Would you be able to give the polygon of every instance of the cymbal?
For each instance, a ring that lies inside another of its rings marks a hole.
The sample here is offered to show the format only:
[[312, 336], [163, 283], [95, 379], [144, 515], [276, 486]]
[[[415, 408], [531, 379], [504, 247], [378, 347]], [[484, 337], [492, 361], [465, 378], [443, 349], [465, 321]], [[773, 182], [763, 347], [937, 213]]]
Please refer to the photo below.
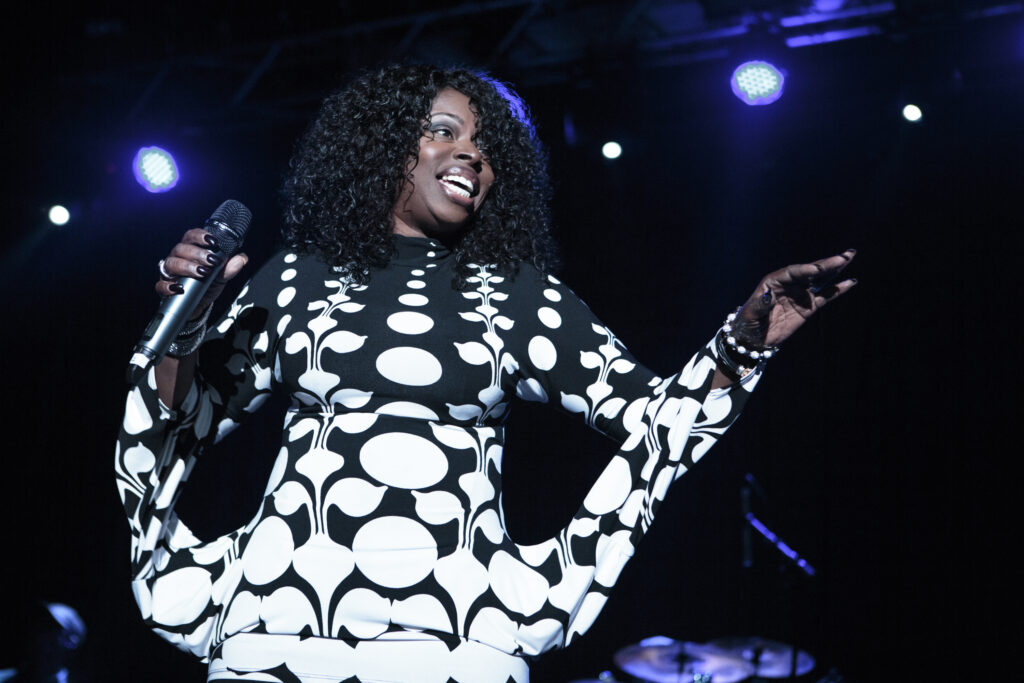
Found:
[[572, 683], [619, 683], [614, 677], [610, 671], [602, 671], [598, 678], [577, 679], [569, 682]]
[[[707, 644], [723, 653], [751, 664], [753, 675], [763, 678], [785, 678], [791, 675], [793, 646], [788, 644], [756, 637], [732, 637], [713, 640]], [[805, 651], [797, 650], [796, 675], [801, 676], [811, 671], [815, 665], [815, 658]]]
[[654, 683], [691, 683], [699, 675], [710, 676], [711, 683], [738, 683], [754, 674], [754, 665], [734, 653], [722, 651], [718, 648], [703, 644], [676, 640], [662, 636], [655, 636], [643, 640], [637, 644], [628, 646], [615, 653], [614, 662], [621, 670], [635, 677]]

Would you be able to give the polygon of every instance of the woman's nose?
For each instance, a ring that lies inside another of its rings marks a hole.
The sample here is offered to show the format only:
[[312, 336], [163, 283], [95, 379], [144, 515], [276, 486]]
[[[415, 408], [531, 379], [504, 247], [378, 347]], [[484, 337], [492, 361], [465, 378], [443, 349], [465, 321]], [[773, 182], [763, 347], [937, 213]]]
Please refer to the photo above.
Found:
[[471, 164], [476, 164], [482, 161], [482, 154], [475, 144], [470, 141], [461, 144], [456, 151], [456, 158]]

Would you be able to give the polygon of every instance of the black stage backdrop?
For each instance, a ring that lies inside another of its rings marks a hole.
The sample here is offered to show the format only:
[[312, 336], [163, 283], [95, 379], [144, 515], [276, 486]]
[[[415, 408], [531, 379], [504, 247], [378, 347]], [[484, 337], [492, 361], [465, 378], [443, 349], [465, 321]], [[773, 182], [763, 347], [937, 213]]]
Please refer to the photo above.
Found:
[[[565, 82], [522, 87], [551, 155], [563, 277], [641, 360], [662, 374], [675, 371], [770, 269], [855, 247], [860, 251], [849, 271], [861, 283], [791, 340], [769, 368], [745, 414], [707, 458], [677, 483], [594, 628], [572, 647], [538, 660], [533, 673], [539, 683], [597, 677], [618, 649], [655, 633], [688, 640], [756, 635], [799, 644], [819, 660], [815, 681], [833, 668], [848, 681], [1005, 680], [1023, 644], [1011, 550], [1018, 540], [1018, 394], [1023, 338], [1013, 323], [1020, 317], [1021, 158], [1024, 147], [1024, 29], [1019, 12], [899, 40], [883, 37], [778, 52], [790, 75], [785, 96], [771, 107], [743, 107], [726, 86], [737, 57], [657, 69], [609, 69]], [[4, 473], [1, 506], [7, 663], [26, 636], [21, 617], [36, 599], [74, 605], [90, 629], [72, 681], [200, 681], [204, 668], [144, 629], [129, 590], [128, 534], [112, 479], [113, 446], [123, 403], [125, 362], [157, 303], [152, 292], [156, 262], [185, 229], [199, 223], [226, 197], [247, 203], [255, 216], [246, 251], [259, 263], [275, 249], [280, 213], [276, 193], [302, 119], [232, 126], [230, 116], [171, 135], [187, 170], [175, 192], [149, 196], [137, 189], [128, 168], [133, 146], [159, 137], [126, 115], [140, 93], [117, 93], [118, 85], [77, 79], [76, 53], [37, 23], [9, 74], [3, 266]], [[542, 540], [572, 513], [614, 446], [550, 410], [520, 405], [510, 420], [504, 501], [510, 533], [519, 541]], [[276, 449], [278, 417], [271, 407], [197, 467], [179, 509], [200, 538], [234, 529], [254, 513]], [[750, 472], [765, 491], [753, 509], [819, 570], [814, 581], [793, 574], [767, 544], [756, 544], [753, 569], [742, 570], [740, 490]], [[45, 227], [45, 208], [57, 198], [70, 202], [76, 218], [62, 230]], [[598, 143], [614, 135], [626, 152], [614, 163], [600, 158]], [[925, 119], [913, 126], [898, 115], [912, 97], [924, 107]], [[188, 114], [184, 102], [162, 124]], [[339, 84], [340, 73], [309, 75]]]

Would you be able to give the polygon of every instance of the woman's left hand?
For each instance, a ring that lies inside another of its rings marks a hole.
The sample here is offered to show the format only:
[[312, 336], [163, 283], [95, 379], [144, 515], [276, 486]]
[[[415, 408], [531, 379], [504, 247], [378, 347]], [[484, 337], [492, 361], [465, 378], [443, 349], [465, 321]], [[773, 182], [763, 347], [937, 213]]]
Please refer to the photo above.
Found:
[[856, 253], [856, 249], [848, 249], [840, 254], [809, 263], [791, 265], [773, 272], [764, 277], [758, 287], [738, 313], [733, 324], [736, 337], [753, 346], [777, 346], [787, 339], [810, 317], [824, 306], [853, 287], [858, 280], [850, 278], [836, 281], [841, 272], [852, 260]]

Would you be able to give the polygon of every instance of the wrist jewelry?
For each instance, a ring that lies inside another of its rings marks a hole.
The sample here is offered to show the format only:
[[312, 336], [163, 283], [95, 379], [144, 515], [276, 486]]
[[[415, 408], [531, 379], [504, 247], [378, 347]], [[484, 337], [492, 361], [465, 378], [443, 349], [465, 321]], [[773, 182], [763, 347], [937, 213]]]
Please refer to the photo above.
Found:
[[779, 351], [779, 347], [763, 345], [756, 347], [748, 341], [745, 345], [739, 341], [733, 333], [733, 323], [737, 316], [738, 308], [736, 312], [729, 313], [723, 324], [722, 329], [726, 334], [726, 343], [733, 349], [741, 355], [745, 356], [752, 360], [757, 361], [765, 360], [769, 359]]
[[739, 341], [734, 333], [733, 324], [738, 314], [734, 312], [728, 315], [715, 338], [715, 343], [719, 364], [722, 370], [734, 380], [744, 378], [756, 369], [762, 368], [766, 361], [779, 352], [778, 347], [770, 346], [755, 346], [749, 342]]
[[190, 355], [199, 347], [205, 337], [206, 329], [206, 323], [212, 308], [212, 304], [207, 306], [201, 316], [193, 320], [186, 322], [173, 341], [169, 346], [166, 355], [175, 358], [181, 358]]

